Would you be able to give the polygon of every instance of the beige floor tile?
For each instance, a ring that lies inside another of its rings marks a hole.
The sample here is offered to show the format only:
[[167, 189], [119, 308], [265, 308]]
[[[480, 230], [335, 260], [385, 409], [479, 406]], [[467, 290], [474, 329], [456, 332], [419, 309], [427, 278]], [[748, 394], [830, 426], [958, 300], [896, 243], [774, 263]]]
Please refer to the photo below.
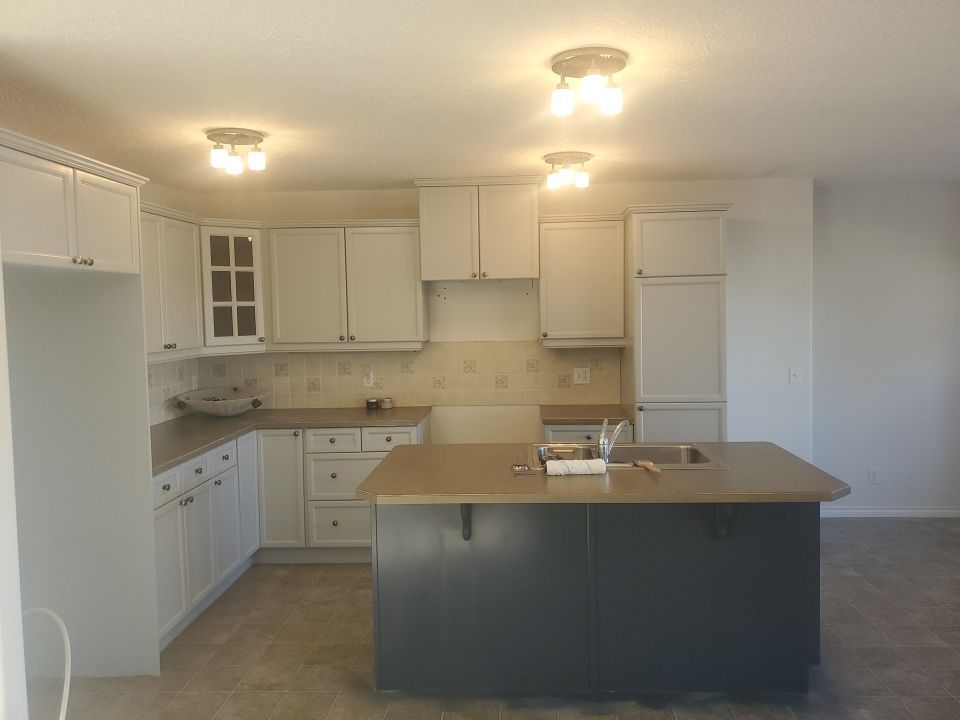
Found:
[[219, 647], [206, 664], [219, 666], [230, 665], [238, 666], [254, 664], [268, 644], [261, 642], [228, 642]]
[[301, 667], [300, 665], [253, 665], [239, 683], [238, 691], [258, 691], [263, 692], [274, 691], [285, 691], [291, 686]]
[[315, 643], [320, 638], [321, 634], [326, 626], [326, 623], [315, 623], [287, 622], [277, 633], [272, 642], [279, 643]]
[[440, 720], [443, 712], [443, 704], [440, 699], [429, 697], [401, 697], [389, 699], [385, 720]]
[[305, 664], [333, 664], [352, 665], [353, 661], [357, 656], [359, 652], [361, 643], [325, 643], [321, 635], [321, 640], [314, 646], [312, 651], [305, 661]]
[[239, 626], [239, 623], [215, 623], [193, 622], [175, 639], [174, 644], [220, 644], [227, 641]]
[[268, 664], [277, 665], [303, 665], [314, 649], [314, 643], [280, 643], [274, 642], [264, 648], [257, 659], [257, 664], [264, 665]]
[[196, 667], [175, 667], [162, 670], [162, 674], [155, 676], [138, 676], [130, 691], [137, 692], [177, 692], [184, 689], [186, 685], [200, 669]]
[[284, 625], [278, 623], [255, 623], [246, 621], [238, 626], [234, 632], [228, 639], [229, 642], [253, 642], [269, 644]]
[[166, 706], [160, 714], [161, 720], [211, 720], [225, 702], [230, 697], [230, 693], [224, 692], [181, 692]]
[[158, 692], [152, 693], [134, 692], [123, 694], [115, 709], [116, 714], [125, 720], [158, 720], [164, 711], [176, 697], [178, 693], [166, 692]]
[[271, 624], [282, 625], [288, 621], [298, 606], [298, 602], [291, 605], [283, 605], [275, 604], [265, 601], [251, 611], [242, 624]]
[[319, 639], [325, 644], [358, 642], [363, 638], [370, 626], [368, 622], [330, 622], [325, 626]]
[[223, 705], [215, 716], [216, 720], [267, 720], [279, 703], [283, 693], [277, 692], [238, 692], [232, 694]]
[[205, 664], [220, 648], [219, 644], [204, 643], [192, 644], [181, 643], [183, 644], [171, 644], [160, 654], [160, 661], [161, 673], [170, 668], [181, 667], [199, 667]]
[[199, 669], [196, 675], [189, 681], [184, 689], [188, 691], [234, 691], [249, 669], [249, 666], [213, 666], [209, 665]]
[[270, 720], [325, 720], [333, 705], [337, 693], [327, 692], [286, 692], [270, 716]]
[[300, 668], [290, 688], [291, 690], [304, 691], [313, 691], [334, 692], [339, 691], [348, 675], [348, 667], [344, 665], [305, 665]]
[[304, 602], [295, 608], [288, 619], [289, 622], [306, 623], [320, 623], [325, 624], [333, 619], [340, 606], [335, 603], [310, 603]]

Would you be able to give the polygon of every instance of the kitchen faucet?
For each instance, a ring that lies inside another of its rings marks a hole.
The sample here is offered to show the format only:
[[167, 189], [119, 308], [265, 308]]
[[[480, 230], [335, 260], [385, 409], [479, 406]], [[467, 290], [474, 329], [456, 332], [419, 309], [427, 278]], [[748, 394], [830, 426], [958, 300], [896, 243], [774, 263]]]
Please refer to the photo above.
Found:
[[598, 453], [600, 457], [605, 462], [609, 462], [609, 457], [612, 450], [619, 435], [629, 423], [629, 420], [622, 420], [608, 435], [608, 419], [604, 418], [598, 439]]

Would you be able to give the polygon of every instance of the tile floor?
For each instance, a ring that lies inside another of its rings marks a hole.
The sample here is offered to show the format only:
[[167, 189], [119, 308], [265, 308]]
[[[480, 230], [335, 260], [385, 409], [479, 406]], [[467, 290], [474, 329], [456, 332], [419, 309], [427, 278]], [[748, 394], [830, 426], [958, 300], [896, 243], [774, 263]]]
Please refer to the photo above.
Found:
[[[812, 671], [810, 695], [744, 697], [712, 695], [658, 696], [600, 701], [571, 698], [424, 697], [398, 693], [377, 693], [372, 686], [371, 578], [369, 565], [255, 565], [162, 654], [160, 677], [75, 679], [70, 701], [70, 719], [125, 720], [559, 720], [598, 718], [605, 720], [779, 720], [835, 719], [854, 720], [960, 720], [960, 520], [826, 520], [822, 523], [822, 601], [823, 663]], [[43, 681], [31, 685], [31, 720], [57, 717], [58, 683]]]

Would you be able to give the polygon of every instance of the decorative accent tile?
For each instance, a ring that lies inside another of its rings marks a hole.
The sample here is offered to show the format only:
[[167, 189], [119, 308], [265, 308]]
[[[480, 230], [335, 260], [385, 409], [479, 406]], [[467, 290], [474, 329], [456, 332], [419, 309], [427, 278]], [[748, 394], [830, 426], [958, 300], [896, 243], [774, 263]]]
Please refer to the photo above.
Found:
[[597, 359], [589, 359], [589, 369], [592, 371], [604, 371], [604, 364], [603, 360]]
[[525, 365], [525, 371], [528, 373], [539, 373], [540, 369], [540, 361], [537, 359], [527, 359]]
[[177, 379], [178, 383], [184, 383], [186, 380], [186, 368], [182, 366], [177, 368]]
[[274, 361], [274, 377], [289, 377], [289, 363], [286, 361]]
[[476, 360], [464, 360], [462, 364], [462, 372], [465, 374], [475, 374], [477, 371], [477, 364]]
[[432, 387], [436, 390], [441, 389], [445, 389], [446, 385], [446, 380], [445, 376], [433, 376], [432, 383]]
[[320, 378], [314, 378], [312, 377], [307, 379], [306, 386], [306, 392], [321, 392], [322, 388], [322, 383]]
[[227, 376], [227, 366], [225, 362], [214, 362], [211, 366], [211, 377], [224, 378]]
[[400, 361], [400, 374], [413, 374], [415, 365], [413, 361]]
[[507, 375], [496, 375], [495, 377], [494, 384], [495, 388], [500, 389], [506, 389], [509, 387]]
[[557, 388], [570, 388], [572, 385], [572, 374], [560, 374], [558, 377]]
[[245, 378], [244, 383], [244, 387], [250, 389], [258, 389], [258, 380], [254, 378]]
[[347, 361], [338, 361], [336, 365], [337, 371], [337, 376], [347, 376], [352, 375], [352, 369], [351, 362]]

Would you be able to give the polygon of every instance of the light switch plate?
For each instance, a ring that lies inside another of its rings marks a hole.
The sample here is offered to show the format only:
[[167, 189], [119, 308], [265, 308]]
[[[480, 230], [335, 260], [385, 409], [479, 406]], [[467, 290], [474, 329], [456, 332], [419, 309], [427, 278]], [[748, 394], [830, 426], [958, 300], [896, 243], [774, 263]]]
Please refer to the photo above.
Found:
[[802, 380], [801, 368], [797, 367], [792, 367], [788, 369], [788, 383], [793, 385], [797, 385], [801, 384]]
[[590, 384], [590, 368], [574, 368], [573, 379], [574, 384]]

